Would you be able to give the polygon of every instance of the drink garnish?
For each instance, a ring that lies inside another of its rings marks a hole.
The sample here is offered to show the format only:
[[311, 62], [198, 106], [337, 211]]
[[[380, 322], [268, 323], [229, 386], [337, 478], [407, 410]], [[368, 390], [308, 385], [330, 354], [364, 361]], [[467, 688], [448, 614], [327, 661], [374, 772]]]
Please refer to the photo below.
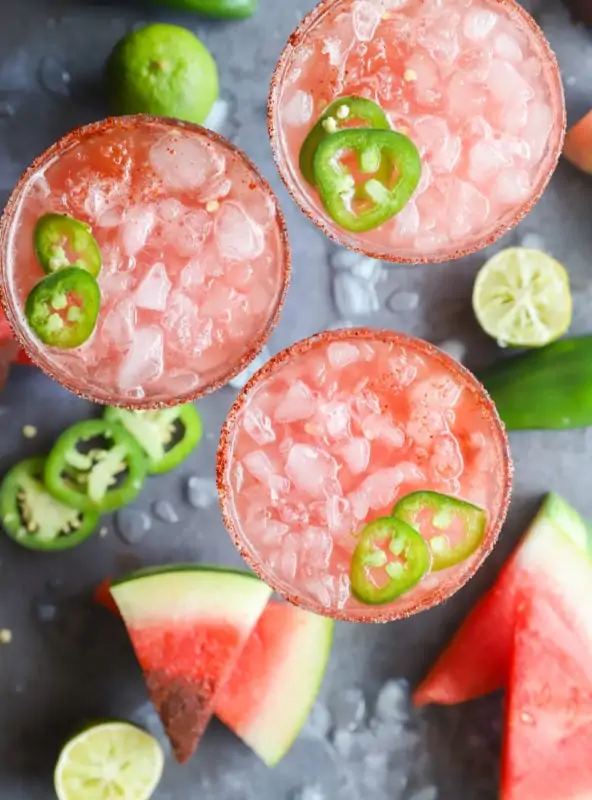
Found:
[[352, 593], [360, 601], [369, 605], [382, 605], [393, 601], [414, 587], [430, 569], [431, 556], [427, 544], [419, 533], [404, 521], [395, 518], [385, 517], [370, 522], [362, 531], [352, 558], [350, 576]]
[[47, 213], [40, 217], [36, 224], [34, 232], [34, 247], [37, 258], [45, 272], [50, 274], [66, 267], [75, 266], [85, 270], [96, 278], [101, 270], [102, 262], [101, 251], [89, 225], [66, 214]]
[[470, 557], [481, 545], [487, 529], [487, 514], [484, 509], [453, 496], [430, 491], [418, 491], [406, 495], [397, 502], [393, 509], [392, 516], [405, 522], [417, 531], [426, 541], [432, 556], [432, 570], [437, 571], [456, 565]]
[[313, 162], [315, 179], [323, 205], [333, 220], [345, 230], [356, 232], [367, 231], [378, 227], [399, 213], [410, 200], [419, 182], [421, 174], [421, 163], [418, 150], [411, 140], [402, 134], [393, 131], [362, 129], [349, 129], [331, 134], [318, 145]]

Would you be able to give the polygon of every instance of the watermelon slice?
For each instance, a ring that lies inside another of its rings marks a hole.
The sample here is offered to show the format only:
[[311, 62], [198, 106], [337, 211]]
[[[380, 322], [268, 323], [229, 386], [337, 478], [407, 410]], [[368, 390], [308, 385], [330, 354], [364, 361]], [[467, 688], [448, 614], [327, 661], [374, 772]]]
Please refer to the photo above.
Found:
[[554, 562], [553, 580], [540, 573], [535, 594], [519, 595], [517, 611], [511, 675], [509, 681], [505, 744], [502, 771], [502, 800], [588, 800], [592, 797], [592, 624], [592, 565], [563, 537], [546, 541], [547, 559]]
[[150, 698], [160, 716], [179, 763], [185, 763], [194, 752], [213, 712], [216, 695], [231, 673], [271, 594], [270, 588], [249, 573], [205, 567], [179, 565], [136, 573], [112, 584], [111, 593], [124, 620], [139, 662], [143, 670]]
[[518, 591], [525, 587], [534, 591], [541, 581], [557, 582], [553, 547], [567, 541], [581, 559], [588, 546], [588, 530], [585, 522], [570, 506], [557, 495], [549, 493], [521, 545], [504, 568], [494, 586], [475, 606], [449, 645], [414, 694], [414, 703], [419, 706], [431, 703], [449, 705], [467, 701], [504, 687], [508, 678], [513, 644], [516, 597]]
[[289, 750], [307, 718], [317, 695], [325, 672], [330, 652], [333, 632], [332, 620], [309, 613], [289, 604], [271, 601], [263, 613], [230, 678], [216, 699], [215, 714], [234, 732], [270, 767], [275, 766]]
[[[216, 697], [215, 714], [270, 767], [275, 766], [287, 753], [307, 718], [318, 692], [326, 669], [331, 647], [334, 624], [332, 620], [311, 614], [287, 603], [270, 601], [261, 615], [228, 680]], [[106, 579], [97, 588], [94, 595], [95, 601], [111, 611], [119, 613], [110, 591], [110, 580]]]
[[568, 161], [581, 170], [592, 175], [592, 109], [580, 120], [575, 125], [571, 127], [567, 133], [564, 146], [563, 154]]

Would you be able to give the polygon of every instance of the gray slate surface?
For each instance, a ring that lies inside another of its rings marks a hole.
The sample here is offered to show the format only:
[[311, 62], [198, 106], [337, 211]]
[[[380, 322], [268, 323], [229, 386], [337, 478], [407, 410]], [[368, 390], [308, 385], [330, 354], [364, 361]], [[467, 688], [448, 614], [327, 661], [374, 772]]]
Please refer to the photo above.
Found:
[[[208, 433], [201, 447], [178, 473], [152, 480], [136, 507], [150, 512], [156, 500], [169, 499], [180, 517], [175, 525], [155, 520], [141, 543], [131, 547], [116, 536], [110, 519], [107, 534], [70, 553], [53, 557], [28, 553], [0, 536], [0, 625], [13, 631], [13, 643], [0, 647], [0, 799], [5, 800], [50, 800], [53, 762], [63, 739], [89, 717], [130, 716], [152, 726], [142, 682], [119, 622], [91, 605], [91, 588], [106, 574], [118, 574], [138, 565], [190, 559], [236, 564], [240, 562], [223, 528], [216, 504], [195, 510], [184, 499], [188, 476], [212, 477], [218, 431], [235, 392], [228, 387], [199, 403]], [[278, 191], [287, 215], [294, 251], [293, 283], [281, 322], [269, 345], [273, 352], [346, 316], [335, 309], [332, 288], [334, 247], [306, 222], [280, 185], [266, 140], [264, 112], [270, 74], [286, 38], [314, 0], [264, 0], [257, 18], [241, 23], [213, 23], [121, 2], [110, 4], [76, 0], [0, 0], [0, 198], [4, 200], [23, 166], [70, 127], [105, 116], [100, 91], [101, 67], [116, 39], [138, 22], [162, 18], [185, 23], [203, 37], [217, 57], [229, 115], [220, 128], [258, 163]], [[582, 430], [557, 434], [524, 434], [511, 437], [517, 467], [515, 492], [509, 519], [498, 547], [481, 573], [449, 603], [420, 617], [382, 627], [339, 625], [322, 701], [334, 703], [351, 686], [361, 687], [371, 706], [384, 681], [402, 676], [415, 683], [480, 593], [489, 585], [545, 491], [552, 487], [592, 517], [592, 496], [589, 489], [592, 438]], [[213, 724], [192, 764], [182, 769], [168, 762], [158, 800], [264, 800], [383, 797], [377, 790], [352, 788], [362, 771], [309, 729], [286, 760], [271, 774], [222, 726]], [[458, 262], [434, 266], [387, 268], [375, 288], [381, 309], [349, 320], [387, 326], [467, 349], [466, 364], [475, 369], [499, 356], [499, 351], [478, 329], [469, 306], [474, 274], [488, 252]], [[496, 797], [500, 703], [495, 697], [457, 709], [433, 710], [409, 723], [420, 727], [420, 743], [406, 762], [402, 755], [390, 774], [389, 800], [400, 798], [399, 784], [412, 769], [423, 776], [417, 786], [436, 785], [439, 800], [486, 800]], [[525, 242], [543, 246], [569, 267], [575, 291], [574, 332], [590, 331], [592, 227], [590, 221], [592, 182], [562, 163], [546, 195], [532, 214], [496, 247]], [[0, 398], [0, 468], [2, 472], [20, 458], [43, 451], [66, 425], [94, 410], [33, 370], [17, 367]], [[559, 0], [530, 0], [525, 4], [537, 17], [558, 53], [566, 86], [570, 122], [588, 109], [592, 96], [592, 37], [572, 24]], [[39, 436], [30, 442], [20, 432], [24, 423], [38, 426]], [[401, 743], [411, 745], [411, 733], [388, 746], [390, 757]], [[431, 800], [437, 795], [429, 789], [416, 798]]]

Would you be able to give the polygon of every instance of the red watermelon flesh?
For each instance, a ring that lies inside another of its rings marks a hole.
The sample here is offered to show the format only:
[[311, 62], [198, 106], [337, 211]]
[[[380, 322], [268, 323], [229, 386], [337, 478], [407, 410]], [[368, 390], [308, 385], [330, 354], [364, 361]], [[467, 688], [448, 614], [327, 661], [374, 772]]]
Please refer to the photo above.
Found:
[[285, 603], [271, 601], [260, 618], [229, 679], [216, 699], [215, 714], [233, 731], [269, 766], [275, 766], [288, 751], [307, 718], [318, 693], [328, 663], [333, 633], [333, 622]]
[[419, 706], [431, 703], [450, 705], [468, 701], [504, 687], [508, 679], [513, 644], [516, 595], [526, 585], [535, 591], [539, 579], [547, 577], [554, 581], [554, 560], [551, 545], [567, 540], [580, 553], [588, 547], [588, 534], [585, 522], [565, 501], [555, 494], [549, 494], [518, 549], [504, 568], [494, 586], [474, 607], [453, 639], [414, 694], [414, 703]]
[[148, 571], [134, 574], [112, 586], [111, 593], [124, 620], [133, 646], [144, 675], [150, 698], [160, 716], [179, 763], [185, 763], [194, 752], [213, 713], [217, 693], [229, 677], [270, 596], [271, 589], [250, 574], [205, 568], [169, 567], [164, 571]]
[[563, 155], [575, 166], [588, 174], [592, 175], [592, 109], [587, 114], [568, 130], [565, 141]]
[[553, 554], [557, 570], [563, 578], [560, 589], [556, 581], [539, 580], [536, 593], [530, 593], [518, 602], [511, 673], [509, 683], [505, 742], [503, 758], [501, 800], [590, 800], [592, 792], [592, 566], [567, 544], [563, 550], [555, 549]]

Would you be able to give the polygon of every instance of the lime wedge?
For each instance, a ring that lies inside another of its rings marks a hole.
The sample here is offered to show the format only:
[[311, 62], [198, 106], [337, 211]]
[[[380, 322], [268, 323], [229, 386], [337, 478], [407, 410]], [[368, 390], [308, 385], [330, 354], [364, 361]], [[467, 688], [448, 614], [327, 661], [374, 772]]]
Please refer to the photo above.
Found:
[[572, 316], [572, 301], [567, 272], [561, 264], [542, 251], [516, 247], [503, 250], [487, 261], [478, 274], [473, 291], [473, 308], [479, 323], [483, 329], [503, 346], [528, 347], [541, 347], [557, 339], [569, 328]]
[[54, 774], [55, 790], [59, 800], [111, 800], [118, 797], [127, 800], [149, 800], [162, 776], [164, 757], [159, 743], [150, 735], [135, 726], [121, 722], [108, 722], [95, 725], [78, 734], [67, 743], [61, 752]]

